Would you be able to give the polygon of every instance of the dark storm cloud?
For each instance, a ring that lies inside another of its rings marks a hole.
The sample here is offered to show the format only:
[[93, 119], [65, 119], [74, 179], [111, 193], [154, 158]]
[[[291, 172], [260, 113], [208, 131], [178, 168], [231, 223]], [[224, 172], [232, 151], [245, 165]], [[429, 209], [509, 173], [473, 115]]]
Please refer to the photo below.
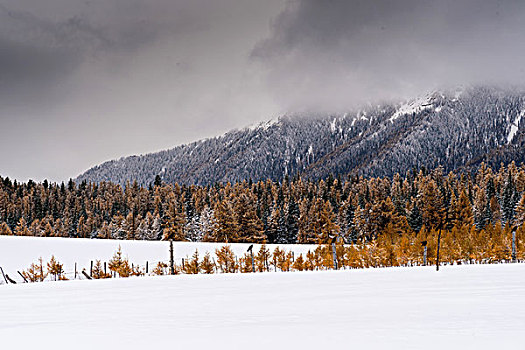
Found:
[[147, 25], [145, 20], [136, 19], [130, 23], [126, 22], [100, 23], [98, 28], [89, 22], [98, 18], [86, 18], [76, 14], [50, 19], [31, 12], [31, 6], [24, 10], [13, 10], [7, 5], [0, 4], [0, 88], [11, 88], [20, 93], [24, 86], [29, 90], [53, 83], [61, 79], [66, 79], [88, 57], [98, 55], [102, 52], [117, 52], [123, 50], [134, 50], [155, 40], [158, 28], [154, 25]]
[[[172, 70], [192, 69], [200, 57], [191, 57], [190, 52], [195, 52], [195, 56], [209, 55], [210, 65], [221, 66], [229, 60], [219, 51], [240, 42], [238, 33], [244, 33], [251, 41], [243, 50], [248, 51], [258, 38], [251, 38], [251, 32], [261, 29], [250, 22], [257, 17], [257, 9], [262, 6], [253, 1], [222, 0], [218, 1], [200, 0], [88, 0], [45, 0], [36, 2], [32, 0], [0, 0], [0, 87], [11, 89], [2, 96], [12, 99], [25, 99], [25, 93], [46, 86], [48, 90], [62, 86], [70, 78], [73, 84], [90, 82], [95, 75], [128, 74], [125, 69], [132, 69], [134, 73], [150, 69], [144, 66], [159, 64], [155, 60], [163, 57], [162, 66]], [[153, 57], [141, 67], [129, 67], [140, 58], [151, 53]], [[268, 7], [274, 7], [279, 1], [268, 1]], [[222, 28], [213, 33], [213, 26]], [[128, 86], [119, 86], [119, 90], [125, 90]], [[206, 38], [202, 38], [203, 31], [208, 33]], [[264, 21], [267, 28], [268, 16]]]
[[45, 24], [29, 14], [10, 11], [4, 6], [0, 6], [0, 89], [1, 95], [0, 100], [5, 104], [7, 98], [12, 104], [15, 100], [24, 98], [32, 90], [39, 89], [58, 79], [64, 78], [78, 62], [78, 56], [71, 50], [61, 45], [57, 47], [54, 33], [49, 30]]
[[275, 107], [269, 98], [257, 70], [249, 59], [254, 43], [268, 35], [270, 19], [278, 14], [284, 4], [281, 0], [79, 0], [0, 0], [0, 176], [9, 176], [24, 180], [28, 178], [59, 180], [74, 177], [91, 166], [121, 156], [154, 151], [218, 134], [274, 115]]
[[51, 49], [48, 47], [43, 47], [33, 46], [0, 38], [0, 65], [1, 69], [0, 84], [0, 89], [8, 89], [14, 85], [19, 85], [26, 82], [43, 81], [51, 80], [64, 73], [70, 70], [71, 65], [75, 62], [74, 55], [67, 51]]
[[268, 83], [275, 88], [275, 96], [282, 97], [280, 102], [291, 110], [312, 109], [343, 109], [356, 102], [371, 101], [381, 98], [396, 98], [447, 85], [478, 83], [523, 83], [525, 76], [523, 61], [525, 57], [525, 2], [520, 0], [483, 1], [477, 0], [373, 0], [297, 0], [290, 3], [274, 22], [272, 35], [258, 44], [252, 53], [257, 60], [262, 61], [269, 74]]

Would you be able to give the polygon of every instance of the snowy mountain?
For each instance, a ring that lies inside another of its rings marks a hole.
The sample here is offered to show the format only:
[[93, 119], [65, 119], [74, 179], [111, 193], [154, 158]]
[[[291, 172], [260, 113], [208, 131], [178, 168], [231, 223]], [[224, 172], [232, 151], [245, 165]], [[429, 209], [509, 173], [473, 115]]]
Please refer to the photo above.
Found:
[[483, 162], [495, 166], [512, 161], [520, 163], [525, 160], [525, 139], [522, 120], [525, 113], [525, 90], [485, 87], [470, 87], [456, 90], [434, 92], [403, 103], [375, 105], [341, 115], [311, 116], [287, 116], [240, 130], [234, 130], [222, 136], [199, 141], [160, 152], [110, 161], [90, 169], [76, 179], [96, 182], [109, 181], [120, 183], [136, 180], [139, 184], [151, 184], [158, 174], [166, 182], [176, 182], [188, 184], [212, 184], [217, 182], [270, 179], [280, 181], [286, 176], [300, 175], [309, 178], [322, 178], [331, 174], [338, 175], [359, 174], [369, 176], [390, 176], [420, 167], [434, 168], [440, 165], [447, 170], [474, 167]]

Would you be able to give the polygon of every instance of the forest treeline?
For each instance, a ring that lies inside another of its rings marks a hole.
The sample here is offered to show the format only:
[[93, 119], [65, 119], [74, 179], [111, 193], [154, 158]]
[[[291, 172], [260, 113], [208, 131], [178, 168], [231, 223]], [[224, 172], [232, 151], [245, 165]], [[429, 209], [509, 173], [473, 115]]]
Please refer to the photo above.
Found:
[[510, 229], [517, 226], [518, 248], [522, 252], [523, 223], [525, 219], [525, 168], [511, 164], [496, 171], [483, 164], [475, 174], [451, 173], [445, 175], [442, 169], [411, 171], [404, 176], [396, 175], [392, 178], [365, 178], [357, 176], [345, 179], [329, 177], [318, 181], [285, 178], [282, 183], [245, 181], [233, 184], [217, 184], [213, 186], [191, 186], [162, 183], [158, 177], [149, 187], [142, 187], [135, 183], [129, 183], [124, 187], [110, 182], [76, 184], [72, 181], [66, 184], [26, 182], [18, 183], [7, 178], [0, 178], [0, 234], [5, 235], [153, 240], [170, 239], [183, 241], [327, 244], [336, 236], [346, 243], [390, 241], [392, 245], [407, 244], [427, 240], [431, 251], [438, 230], [443, 230], [444, 250], [448, 245], [462, 246], [461, 251], [477, 254], [488, 249], [492, 255], [497, 255], [504, 259], [510, 255]]

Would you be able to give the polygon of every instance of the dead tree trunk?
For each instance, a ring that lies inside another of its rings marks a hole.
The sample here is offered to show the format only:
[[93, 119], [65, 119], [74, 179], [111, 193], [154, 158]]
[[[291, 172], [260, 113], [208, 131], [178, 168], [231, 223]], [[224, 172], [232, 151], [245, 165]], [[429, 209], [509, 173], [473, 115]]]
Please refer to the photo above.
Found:
[[16, 284], [16, 281], [12, 280], [7, 274], [5, 276], [8, 281], [13, 284]]
[[85, 270], [82, 270], [82, 274], [89, 280], [93, 279], [92, 278], [92, 277], [87, 274]]

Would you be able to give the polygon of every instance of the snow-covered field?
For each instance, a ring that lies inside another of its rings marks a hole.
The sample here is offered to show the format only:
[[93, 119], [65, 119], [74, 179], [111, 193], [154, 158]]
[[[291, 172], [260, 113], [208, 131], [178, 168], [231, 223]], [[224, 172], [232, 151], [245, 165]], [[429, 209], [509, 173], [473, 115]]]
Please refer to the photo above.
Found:
[[[41, 256], [45, 264], [53, 255], [63, 264], [66, 275], [70, 279], [74, 277], [74, 267], [76, 262], [78, 273], [84, 268], [88, 271], [93, 260], [109, 261], [120, 246], [124, 256], [128, 258], [130, 263], [144, 267], [147, 260], [151, 271], [159, 261], [169, 262], [169, 241], [134, 241], [52, 238], [23, 237], [11, 236], [0, 236], [0, 266], [9, 276], [18, 281], [23, 281], [17, 272], [27, 269], [31, 263], [35, 262]], [[216, 249], [226, 245], [221, 243], [174, 242], [174, 255], [176, 264], [181, 265], [183, 258], [190, 257], [197, 249], [201, 259], [207, 251], [213, 256]], [[280, 247], [288, 251], [293, 251], [297, 255], [301, 253], [304, 255], [308, 250], [315, 250], [316, 245], [285, 245]], [[229, 244], [235, 254], [239, 257], [243, 256], [250, 244]], [[270, 244], [266, 247], [272, 251], [278, 246]], [[254, 253], [258, 252], [260, 245], [254, 244]]]
[[[327, 348], [400, 349], [524, 349], [525, 309], [525, 264], [444, 266], [438, 273], [433, 267], [392, 268], [336, 271], [166, 276], [84, 281], [49, 282], [0, 286], [0, 349], [180, 349], [323, 349]], [[0, 237], [0, 266], [9, 271], [25, 267], [40, 255], [46, 260], [52, 253], [66, 263], [87, 264], [94, 256], [107, 260], [120, 245], [131, 261], [167, 260], [167, 242], [125, 242], [66, 239]], [[175, 252], [178, 257], [189, 255], [195, 250], [195, 244], [175, 244]], [[244, 253], [246, 246], [234, 245], [237, 254]], [[310, 247], [294, 246], [295, 251]], [[205, 245], [199, 245], [199, 251], [205, 252]], [[214, 250], [216, 245], [209, 245], [208, 250]]]
[[445, 266], [439, 273], [430, 267], [309, 272], [167, 276], [103, 280], [56, 282], [0, 286], [0, 337], [2, 349], [309, 349], [505, 349], [524, 349], [523, 330], [525, 326], [525, 264], [503, 265]]

